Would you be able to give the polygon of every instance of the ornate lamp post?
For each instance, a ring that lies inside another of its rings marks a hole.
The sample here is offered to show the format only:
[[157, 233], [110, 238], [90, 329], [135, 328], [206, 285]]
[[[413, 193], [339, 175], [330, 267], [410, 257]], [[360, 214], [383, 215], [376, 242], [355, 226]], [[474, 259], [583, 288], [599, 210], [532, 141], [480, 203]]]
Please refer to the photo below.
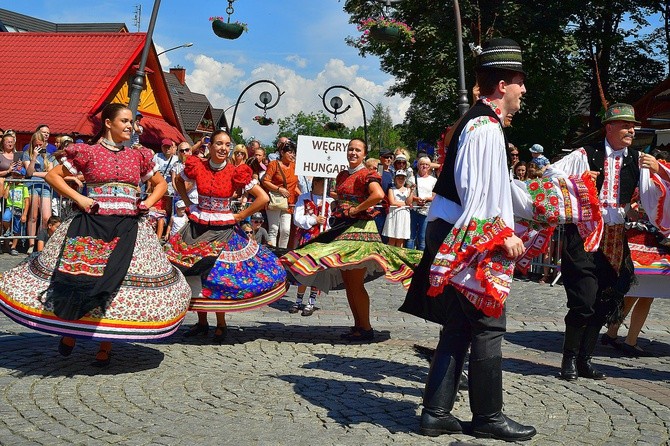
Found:
[[280, 91], [279, 87], [272, 81], [263, 79], [256, 81], [247, 86], [240, 94], [235, 104], [232, 118], [229, 126], [231, 132], [234, 127], [235, 119], [238, 107], [244, 94], [252, 87], [258, 84], [265, 83], [271, 84], [276, 90], [278, 95], [273, 104], [273, 97], [271, 93], [267, 91], [263, 91], [259, 96], [259, 101], [263, 104], [254, 103], [255, 106], [263, 110], [263, 118], [268, 110], [274, 108], [278, 103], [281, 97], [285, 93]]
[[329, 91], [339, 88], [348, 91], [352, 96], [356, 98], [362, 110], [364, 127], [365, 142], [368, 144], [368, 132], [366, 115], [364, 106], [360, 97], [351, 89], [345, 86], [340, 85], [336, 85], [330, 87], [324, 91], [323, 95], [319, 96], [322, 100], [324, 108], [330, 113], [334, 115], [334, 119], [337, 120], [337, 115], [347, 112], [351, 107], [351, 105], [347, 105], [342, 111], [339, 111], [343, 104], [342, 100], [338, 95], [331, 98], [330, 102], [331, 110], [326, 103], [326, 98]]
[[193, 43], [188, 42], [190, 43], [185, 43], [181, 45], [170, 48], [160, 52], [156, 55], [159, 56], [170, 51], [182, 48], [185, 48], [193, 46]]

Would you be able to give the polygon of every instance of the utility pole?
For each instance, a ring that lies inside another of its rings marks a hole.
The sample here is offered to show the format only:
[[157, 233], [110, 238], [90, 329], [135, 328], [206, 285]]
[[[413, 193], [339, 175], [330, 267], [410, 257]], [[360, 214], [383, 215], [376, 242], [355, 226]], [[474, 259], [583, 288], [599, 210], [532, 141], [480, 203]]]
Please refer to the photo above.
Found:
[[135, 6], [135, 11], [133, 19], [133, 24], [134, 24], [136, 28], [136, 32], [140, 32], [141, 24], [141, 12], [142, 8], [141, 4], [139, 4]]

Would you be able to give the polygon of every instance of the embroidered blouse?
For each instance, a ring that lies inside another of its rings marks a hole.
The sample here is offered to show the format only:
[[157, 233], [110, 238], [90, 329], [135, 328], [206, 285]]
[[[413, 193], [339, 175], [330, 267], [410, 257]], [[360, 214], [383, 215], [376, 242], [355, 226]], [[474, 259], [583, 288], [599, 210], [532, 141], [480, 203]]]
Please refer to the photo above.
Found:
[[[602, 222], [597, 203], [595, 184], [588, 177], [560, 181], [511, 182], [508, 174], [504, 138], [500, 124], [503, 118], [496, 106], [484, 97], [483, 102], [493, 108], [499, 120], [486, 116], [476, 117], [466, 124], [459, 137], [459, 145], [454, 168], [455, 184], [461, 205], [437, 194], [429, 210], [429, 221], [439, 218], [454, 224], [451, 232], [447, 234], [431, 266], [429, 296], [438, 296], [448, 284], [454, 286], [478, 309], [488, 316], [499, 317], [509, 292], [516, 261], [521, 259], [508, 259], [503, 249], [504, 240], [515, 233], [522, 238], [528, 254], [546, 248], [550, 238], [539, 228], [550, 227], [569, 221], [591, 221], [585, 228], [585, 235], [598, 234], [602, 229]], [[515, 214], [530, 221], [519, 225], [515, 224]]]
[[97, 213], [101, 215], [138, 215], [139, 185], [152, 177], [157, 170], [156, 165], [152, 160], [153, 152], [145, 148], [124, 148], [118, 151], [109, 150], [98, 144], [90, 146], [86, 144], [81, 143], [68, 146], [65, 150], [65, 155], [60, 161], [72, 175], [83, 175], [87, 186], [87, 193], [99, 206]]
[[198, 203], [190, 206], [186, 211], [190, 220], [201, 224], [219, 226], [232, 225], [236, 223], [231, 205], [233, 201], [233, 197], [236, 190], [242, 188], [247, 191], [254, 187], [258, 182], [252, 178], [253, 171], [246, 163], [236, 167], [227, 162], [221, 170], [215, 170], [209, 165], [209, 160], [190, 155], [186, 158], [184, 168], [181, 175], [184, 180], [194, 182], [198, 192]]
[[[336, 178], [337, 206], [332, 215], [337, 218], [348, 217], [347, 209], [357, 206], [369, 197], [369, 185], [374, 182], [381, 184], [381, 178], [377, 172], [364, 167], [350, 175], [349, 170], [344, 170], [340, 171]], [[364, 211], [355, 214], [353, 218], [364, 220], [369, 220], [374, 218], [380, 211], [374, 207], [370, 207]]]

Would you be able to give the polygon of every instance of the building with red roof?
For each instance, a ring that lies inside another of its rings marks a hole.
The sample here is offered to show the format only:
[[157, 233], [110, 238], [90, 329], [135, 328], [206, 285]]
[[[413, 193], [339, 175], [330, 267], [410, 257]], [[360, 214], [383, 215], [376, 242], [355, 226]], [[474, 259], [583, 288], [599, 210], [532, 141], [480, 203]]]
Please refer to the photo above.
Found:
[[[0, 128], [14, 130], [17, 134], [17, 148], [27, 142], [39, 124], [48, 124], [52, 134], [79, 134], [84, 139], [95, 134], [100, 125], [100, 112], [107, 103], [129, 103], [129, 84], [136, 72], [146, 37], [146, 33], [108, 32], [44, 33], [22, 32], [18, 33], [0, 32], [0, 47], [10, 49], [12, 56], [4, 59], [0, 69]], [[183, 129], [177, 117], [155, 49], [152, 44], [146, 67], [145, 88], [141, 95], [138, 110], [144, 117], [142, 121], [144, 131], [140, 142], [149, 147], [157, 148], [164, 137], [178, 142], [185, 140]]]

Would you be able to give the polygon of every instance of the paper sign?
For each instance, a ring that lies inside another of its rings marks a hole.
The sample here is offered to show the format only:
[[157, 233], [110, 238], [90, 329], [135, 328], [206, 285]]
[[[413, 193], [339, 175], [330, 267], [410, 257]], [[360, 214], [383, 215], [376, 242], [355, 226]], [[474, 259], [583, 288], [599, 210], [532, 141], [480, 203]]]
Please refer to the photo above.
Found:
[[347, 151], [349, 140], [343, 139], [324, 137], [319, 137], [298, 135], [295, 175], [330, 178], [335, 178], [339, 172], [348, 168]]

